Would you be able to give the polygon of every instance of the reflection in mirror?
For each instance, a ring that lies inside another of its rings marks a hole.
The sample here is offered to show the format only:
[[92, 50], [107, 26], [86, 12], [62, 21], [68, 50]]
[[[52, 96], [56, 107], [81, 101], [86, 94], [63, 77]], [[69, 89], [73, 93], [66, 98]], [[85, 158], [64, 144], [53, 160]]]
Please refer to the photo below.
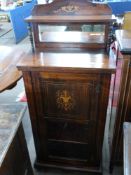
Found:
[[96, 24], [98, 25], [94, 24], [96, 25], [82, 25], [81, 28], [83, 32], [104, 32], [105, 30], [105, 25], [100, 25]]
[[38, 27], [39, 33], [39, 38], [40, 42], [73, 42], [90, 43], [104, 43], [105, 29], [105, 25], [91, 24], [89, 25], [83, 24], [85, 25], [78, 25], [62, 26], [58, 26], [44, 25], [40, 24]]

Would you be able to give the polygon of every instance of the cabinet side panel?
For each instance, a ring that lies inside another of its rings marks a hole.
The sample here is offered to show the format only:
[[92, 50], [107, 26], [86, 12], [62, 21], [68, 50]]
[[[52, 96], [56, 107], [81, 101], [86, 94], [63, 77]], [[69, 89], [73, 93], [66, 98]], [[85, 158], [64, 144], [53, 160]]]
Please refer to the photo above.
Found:
[[25, 87], [26, 94], [27, 98], [28, 108], [29, 106], [29, 111], [32, 127], [32, 128], [34, 139], [36, 151], [36, 154], [39, 155], [40, 153], [40, 147], [39, 149], [40, 145], [39, 141], [38, 126], [37, 114], [36, 105], [36, 99], [34, 95], [34, 88], [36, 91], [35, 87], [36, 88], [34, 84], [32, 82], [31, 72], [23, 71], [23, 76]]

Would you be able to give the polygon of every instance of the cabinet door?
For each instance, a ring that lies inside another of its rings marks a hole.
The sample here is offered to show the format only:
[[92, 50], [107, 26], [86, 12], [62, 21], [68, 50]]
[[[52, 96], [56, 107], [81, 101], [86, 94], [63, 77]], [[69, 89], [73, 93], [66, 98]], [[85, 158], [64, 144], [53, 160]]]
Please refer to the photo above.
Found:
[[38, 111], [40, 116], [45, 118], [45, 117], [70, 119], [79, 120], [93, 120], [93, 121], [97, 120], [98, 101], [99, 97], [100, 87], [100, 76], [98, 75], [89, 74], [85, 75], [85, 74], [80, 75], [74, 74], [75, 75], [70, 74], [56, 73], [58, 74], [40, 72], [39, 74], [33, 74], [33, 78], [35, 86], [35, 96], [37, 96], [36, 101], [38, 100], [38, 106], [39, 110]]
[[60, 160], [69, 162], [69, 160], [78, 160], [87, 163], [99, 164], [100, 162], [103, 138], [106, 113], [107, 101], [108, 103], [109, 76], [102, 75], [98, 74], [82, 74], [58, 73], [36, 72], [32, 74], [32, 80], [34, 88], [34, 92], [38, 123], [37, 123], [40, 146], [41, 157], [43, 153], [43, 160], [53, 160], [57, 161]]

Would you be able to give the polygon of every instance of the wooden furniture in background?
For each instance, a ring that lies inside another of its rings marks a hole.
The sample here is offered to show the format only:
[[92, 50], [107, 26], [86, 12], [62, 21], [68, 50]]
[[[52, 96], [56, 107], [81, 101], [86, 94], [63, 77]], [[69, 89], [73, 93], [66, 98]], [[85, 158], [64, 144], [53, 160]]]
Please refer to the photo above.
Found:
[[26, 108], [25, 107], [24, 105], [12, 104], [8, 104], [2, 105], [1, 103], [0, 108], [0, 175], [34, 175], [31, 165], [30, 161], [27, 147], [24, 134], [23, 128], [21, 122], [23, 116]]
[[4, 46], [0, 46], [0, 92], [5, 91], [3, 90], [9, 89], [15, 86], [17, 82], [22, 76], [21, 72], [16, 68], [16, 65], [20, 59], [21, 59], [23, 55], [24, 57], [24, 53], [21, 51], [17, 49], [16, 51], [16, 49], [12, 49], [11, 47]]
[[[97, 4], [84, 0], [78, 1], [80, 0], [56, 0], [51, 3], [42, 5], [35, 5], [32, 11], [32, 15], [25, 20], [29, 23], [30, 34], [30, 38], [32, 45], [33, 50], [38, 50], [42, 51], [49, 50], [56, 50], [60, 49], [69, 51], [71, 47], [77, 50], [94, 49], [99, 48], [97, 49], [105, 48], [109, 47], [110, 28], [112, 24], [115, 19], [112, 17], [112, 13], [110, 9], [107, 4]], [[52, 26], [66, 26], [67, 28], [71, 26], [75, 26], [75, 28], [79, 26], [79, 30], [71, 32], [71, 31], [54, 32], [47, 31], [41, 32], [42, 25], [44, 30], [45, 25]], [[101, 25], [102, 29], [101, 31], [92, 32], [86, 31], [81, 31], [81, 27], [86, 24], [87, 26], [92, 25], [92, 26], [97, 25]]]
[[[113, 131], [113, 139], [111, 143], [110, 152], [111, 152], [110, 167], [110, 171], [112, 171], [113, 166], [116, 164], [122, 164], [123, 162], [123, 122], [128, 121], [130, 122], [131, 120], [131, 31], [125, 30], [117, 30], [116, 33], [116, 37], [118, 45], [118, 54], [120, 51], [121, 55], [121, 58], [118, 57], [117, 60], [118, 58], [121, 62], [121, 74], [117, 75], [121, 77], [119, 77], [120, 85], [117, 89], [119, 93], [118, 96], [118, 100], [116, 108], [115, 125], [115, 127]], [[111, 120], [114, 118], [112, 113]], [[118, 63], [117, 66], [119, 66]], [[118, 79], [117, 76], [116, 79]]]
[[124, 122], [123, 127], [123, 139], [124, 137], [123, 143], [124, 147], [123, 151], [124, 150], [123, 154], [124, 156], [124, 175], [130, 175], [131, 173], [131, 123], [129, 122]]
[[28, 102], [30, 114], [36, 149], [37, 157], [35, 165], [38, 167], [43, 166], [77, 170], [93, 172], [94, 173], [102, 173], [102, 152], [103, 140], [107, 108], [111, 76], [115, 71], [115, 63], [109, 59], [107, 54], [103, 52], [93, 51], [92, 52], [82, 53], [44, 53], [42, 52], [31, 54], [20, 61], [18, 65], [19, 70], [22, 70]]

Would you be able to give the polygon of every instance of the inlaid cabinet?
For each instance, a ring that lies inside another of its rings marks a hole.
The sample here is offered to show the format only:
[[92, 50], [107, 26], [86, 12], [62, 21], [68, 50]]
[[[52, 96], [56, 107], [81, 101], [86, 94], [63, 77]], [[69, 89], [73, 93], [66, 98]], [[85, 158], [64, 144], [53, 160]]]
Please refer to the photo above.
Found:
[[[102, 150], [107, 108], [111, 75], [115, 70], [115, 64], [108, 59], [108, 56], [104, 53], [99, 55], [99, 66], [96, 62], [96, 54], [92, 53], [69, 53], [71, 54], [63, 53], [40, 53], [31, 55], [22, 60], [17, 67], [22, 70], [30, 113], [34, 136], [37, 155], [37, 159], [35, 164], [37, 167], [46, 166], [74, 169], [99, 173], [102, 171]], [[80, 62], [82, 58], [83, 62]]]
[[[28, 22], [32, 47], [34, 52], [28, 55], [18, 64], [18, 68], [22, 70], [30, 114], [37, 156], [35, 164], [36, 167], [53, 167], [76, 170], [86, 171], [94, 173], [102, 173], [102, 151], [108, 101], [110, 86], [111, 75], [115, 73], [115, 62], [111, 60], [106, 52], [109, 48], [110, 36], [110, 28], [115, 20], [112, 15], [110, 7], [106, 4], [99, 4], [84, 0], [56, 0], [51, 3], [43, 5], [37, 5], [33, 8], [31, 16], [26, 19], [26, 22]], [[57, 27], [58, 31], [54, 31]]]

